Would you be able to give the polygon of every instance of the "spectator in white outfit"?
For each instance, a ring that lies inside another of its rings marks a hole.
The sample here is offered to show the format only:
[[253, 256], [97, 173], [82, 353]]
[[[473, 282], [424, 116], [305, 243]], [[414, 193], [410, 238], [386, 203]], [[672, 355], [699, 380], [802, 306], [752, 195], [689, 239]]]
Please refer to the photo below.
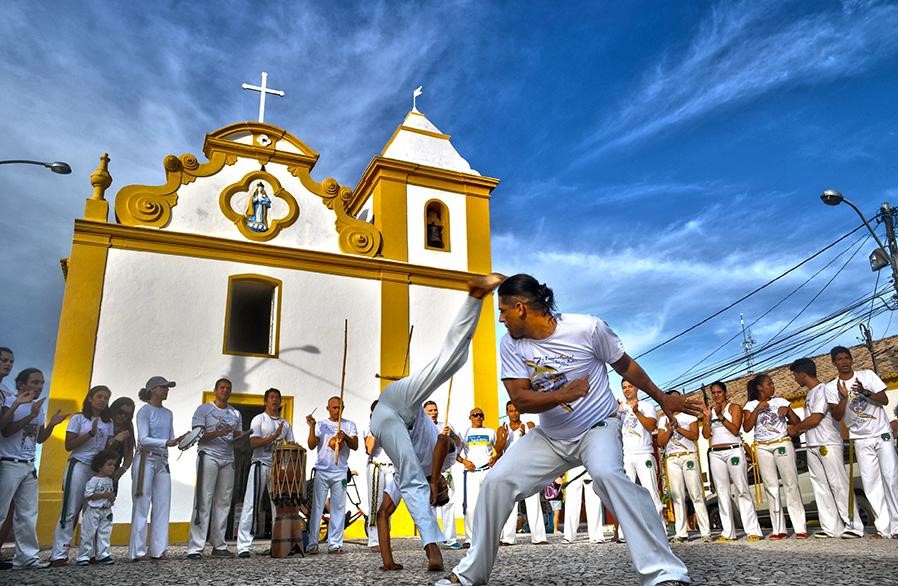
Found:
[[564, 490], [564, 517], [563, 542], [567, 544], [575, 542], [579, 529], [582, 507], [585, 502], [587, 525], [587, 534], [591, 543], [605, 543], [603, 506], [599, 496], [593, 488], [593, 480], [582, 466], [577, 466], [567, 471], [567, 483]]
[[625, 474], [635, 483], [638, 476], [639, 484], [648, 491], [659, 514], [663, 508], [659, 494], [658, 485], [657, 462], [654, 455], [653, 434], [657, 427], [657, 416], [654, 408], [645, 401], [639, 401], [637, 397], [638, 389], [626, 380], [622, 380], [621, 385], [626, 402], [621, 407], [621, 424]]
[[85, 485], [84, 494], [84, 504], [80, 536], [80, 547], [76, 561], [79, 566], [88, 566], [93, 558], [101, 565], [110, 565], [115, 562], [111, 556], [110, 541], [113, 522], [112, 506], [116, 497], [112, 476], [116, 469], [119, 457], [117, 452], [103, 449], [92, 458], [91, 467], [94, 474]]
[[[367, 520], [368, 546], [373, 553], [380, 553], [377, 525], [377, 513], [383, 500], [384, 488], [392, 481], [394, 474], [393, 465], [389, 458], [378, 443], [370, 427], [370, 422], [369, 427], [364, 430], [363, 435], [366, 453], [368, 457], [366, 469], [368, 488], [369, 515]], [[376, 399], [371, 406], [372, 415], [378, 402]]]
[[[497, 450], [500, 458], [516, 445], [523, 436], [535, 427], [534, 423], [521, 421], [519, 412], [512, 402], [508, 401], [506, 405], [507, 422], [500, 427], [497, 434]], [[531, 543], [535, 545], [543, 545], [547, 544], [544, 518], [539, 500], [540, 496], [540, 489], [524, 499], [527, 522], [530, 529]], [[518, 520], [518, 512], [519, 506], [517, 502], [505, 525], [500, 544], [505, 545], [515, 545]]]
[[483, 425], [485, 414], [481, 408], [475, 407], [470, 412], [469, 417], [471, 425], [462, 435], [462, 453], [457, 456], [457, 461], [464, 466], [463, 477], [463, 502], [465, 537], [465, 546], [469, 547], [472, 541], [474, 517], [480, 492], [480, 488], [488, 472], [496, 462], [496, 431]]
[[[442, 525], [443, 544], [450, 549], [461, 549], [462, 545], [458, 541], [457, 537], [455, 495], [455, 482], [451, 467], [442, 474], [448, 490], [448, 501], [444, 505], [434, 508], [434, 513], [438, 515]], [[443, 433], [448, 436], [454, 445], [456, 454], [460, 452], [461, 446], [461, 440], [447, 420], [443, 422], [438, 421], [439, 411], [437, 404], [430, 399], [424, 403], [423, 407], [426, 413]]]

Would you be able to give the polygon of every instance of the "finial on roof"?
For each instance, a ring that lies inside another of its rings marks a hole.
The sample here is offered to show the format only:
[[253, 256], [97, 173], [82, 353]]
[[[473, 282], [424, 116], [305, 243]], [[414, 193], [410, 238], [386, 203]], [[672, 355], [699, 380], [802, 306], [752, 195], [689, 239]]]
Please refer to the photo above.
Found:
[[105, 192], [112, 183], [112, 178], [108, 171], [108, 166], [110, 159], [107, 152], [100, 157], [100, 163], [96, 170], [90, 176], [91, 185], [93, 186], [93, 194], [86, 200], [84, 217], [86, 219], [101, 222], [108, 222], [108, 202], [104, 197]]
[[412, 112], [419, 113], [421, 113], [417, 110], [416, 105], [416, 98], [421, 95], [423, 94], [423, 86], [419, 86], [413, 90], [413, 105]]

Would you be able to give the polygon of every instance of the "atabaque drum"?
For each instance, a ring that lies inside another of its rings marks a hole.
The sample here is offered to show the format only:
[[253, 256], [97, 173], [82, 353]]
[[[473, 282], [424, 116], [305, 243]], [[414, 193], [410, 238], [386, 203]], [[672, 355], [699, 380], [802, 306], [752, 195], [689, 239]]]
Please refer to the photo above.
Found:
[[290, 442], [276, 446], [272, 454], [272, 465], [269, 480], [269, 494], [276, 508], [272, 529], [271, 558], [283, 558], [288, 556], [294, 547], [302, 548], [302, 535], [304, 519], [300, 513], [299, 506], [305, 496], [306, 489], [305, 474], [306, 451], [298, 444]]

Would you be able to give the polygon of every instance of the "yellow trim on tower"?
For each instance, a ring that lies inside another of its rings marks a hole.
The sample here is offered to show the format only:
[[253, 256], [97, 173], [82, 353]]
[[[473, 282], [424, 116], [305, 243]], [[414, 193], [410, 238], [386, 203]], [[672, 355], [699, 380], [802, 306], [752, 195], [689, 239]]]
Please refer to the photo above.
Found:
[[486, 274], [491, 271], [490, 207], [488, 199], [467, 197], [465, 201], [466, 211], [468, 270], [473, 273]]
[[[277, 358], [279, 354], [279, 346], [281, 326], [281, 310], [283, 290], [283, 282], [278, 279], [259, 274], [241, 274], [237, 275], [230, 275], [228, 279], [228, 288], [224, 326], [222, 353], [227, 355], [248, 356], [267, 358]], [[229, 350], [228, 345], [233, 285], [234, 281], [255, 281], [271, 285], [275, 289], [277, 298], [275, 312], [273, 319], [274, 334], [269, 354], [252, 353]]]
[[474, 404], [484, 410], [485, 423], [491, 423], [494, 430], [498, 428], [500, 411], [498, 401], [498, 375], [496, 353], [496, 320], [494, 312], [495, 299], [493, 293], [484, 298], [484, 303], [473, 338], [471, 354], [473, 362]]
[[[389, 279], [384, 279], [381, 284], [381, 312], [380, 369], [379, 374], [383, 377], [400, 377], [408, 373], [403, 373], [403, 367], [407, 354], [408, 346], [409, 318], [409, 292], [408, 275], [400, 274], [390, 275]], [[381, 391], [392, 381], [388, 378], [379, 378]]]
[[375, 224], [383, 238], [383, 244], [381, 250], [381, 257], [388, 259], [403, 262], [408, 261], [407, 187], [405, 181], [384, 177], [378, 179], [374, 187], [374, 204], [373, 209]]

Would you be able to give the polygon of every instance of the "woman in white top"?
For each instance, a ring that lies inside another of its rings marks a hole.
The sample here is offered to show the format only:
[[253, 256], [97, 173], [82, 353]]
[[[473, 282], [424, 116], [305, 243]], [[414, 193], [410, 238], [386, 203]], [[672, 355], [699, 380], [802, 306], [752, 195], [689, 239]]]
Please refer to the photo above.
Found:
[[771, 541], [787, 538], [785, 518], [781, 503], [779, 484], [782, 477], [789, 515], [797, 539], [807, 539], [805, 513], [798, 484], [798, 478], [794, 447], [787, 433], [787, 424], [796, 424], [800, 421], [787, 400], [779, 397], [774, 397], [775, 387], [771, 377], [765, 374], [758, 374], [747, 383], [749, 401], [743, 408], [743, 428], [746, 432], [754, 430], [755, 451], [769, 506], [772, 525]]
[[[177, 444], [179, 439], [174, 437], [172, 412], [161, 405], [167, 398], [169, 389], [176, 384], [160, 376], [153, 376], [138, 394], [140, 400], [146, 402], [137, 412], [137, 445], [139, 453], [132, 471], [133, 496], [129, 556], [133, 562], [146, 560], [148, 556], [156, 560], [167, 559], [168, 532], [171, 490], [171, 483], [168, 462], [168, 448]], [[149, 514], [151, 523], [151, 535], [147, 545], [147, 524]]]
[[71, 453], [63, 481], [62, 507], [59, 521], [56, 525], [52, 552], [50, 558], [51, 566], [61, 566], [67, 564], [70, 547], [75, 526], [78, 522], [84, 501], [83, 496], [86, 484], [94, 473], [91, 468], [91, 461], [96, 454], [106, 448], [107, 443], [113, 436], [113, 426], [108, 410], [111, 391], [107, 386], [99, 385], [90, 388], [83, 402], [82, 410], [72, 416], [66, 429], [65, 448]]
[[730, 493], [730, 484], [735, 488], [743, 526], [747, 534], [747, 540], [754, 542], [762, 539], [762, 534], [748, 485], [746, 459], [740, 433], [742, 421], [742, 409], [737, 405], [728, 403], [726, 385], [720, 381], [716, 381], [710, 385], [712, 400], [711, 408], [704, 408], [702, 433], [705, 438], [711, 440], [710, 459], [711, 473], [717, 494], [722, 530], [716, 542], [730, 542], [736, 540], [736, 534], [732, 499]]

